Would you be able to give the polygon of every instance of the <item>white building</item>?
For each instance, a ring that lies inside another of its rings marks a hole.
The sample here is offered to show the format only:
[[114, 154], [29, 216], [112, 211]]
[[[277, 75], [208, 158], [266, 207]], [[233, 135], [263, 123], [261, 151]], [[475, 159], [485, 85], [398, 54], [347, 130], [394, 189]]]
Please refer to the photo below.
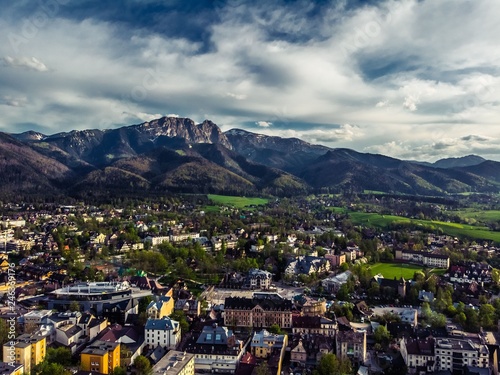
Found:
[[454, 373], [456, 371], [461, 371], [464, 366], [472, 367], [487, 368], [489, 367], [489, 350], [486, 344], [475, 344], [469, 340], [447, 338], [449, 339], [436, 339], [435, 351], [436, 357], [436, 371], [443, 371], [448, 370]]
[[173, 320], [168, 317], [165, 317], [161, 319], [148, 319], [148, 320], [145, 326], [145, 344], [155, 348], [158, 346], [169, 349], [175, 349], [181, 338], [181, 330], [179, 322]]

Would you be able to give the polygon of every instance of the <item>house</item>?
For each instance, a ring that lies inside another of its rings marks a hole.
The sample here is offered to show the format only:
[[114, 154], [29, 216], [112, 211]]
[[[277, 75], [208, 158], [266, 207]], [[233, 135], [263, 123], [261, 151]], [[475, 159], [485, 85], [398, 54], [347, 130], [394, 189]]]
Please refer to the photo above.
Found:
[[402, 276], [399, 280], [395, 279], [388, 279], [384, 278], [381, 274], [374, 276], [374, 280], [379, 284], [381, 293], [388, 298], [404, 297], [406, 296], [406, 281]]
[[434, 301], [435, 297], [434, 298], [434, 293], [425, 291], [426, 290], [420, 290], [419, 293], [418, 299], [421, 301], [430, 303]]
[[160, 346], [167, 349], [175, 349], [181, 340], [181, 330], [178, 322], [167, 317], [163, 317], [162, 319], [148, 319], [145, 326], [145, 344], [153, 348]]
[[292, 322], [293, 326], [292, 331], [294, 335], [305, 334], [318, 334], [333, 338], [337, 329], [337, 324], [336, 320], [332, 320], [321, 316], [301, 316], [293, 315]]
[[321, 316], [325, 314], [326, 312], [326, 300], [324, 299], [314, 299], [310, 297], [305, 297], [305, 301], [302, 305], [301, 313], [305, 316]]
[[330, 271], [331, 267], [330, 263], [327, 259], [322, 257], [304, 256], [300, 256], [290, 262], [284, 272], [288, 275], [297, 276], [295, 275], [304, 274], [309, 275], [315, 273], [324, 273]]
[[434, 372], [436, 360], [435, 353], [435, 339], [431, 337], [424, 338], [426, 339], [414, 338], [403, 338], [400, 342], [401, 354], [406, 365], [409, 373], [416, 373], [420, 374], [421, 372], [428, 373]]
[[272, 282], [272, 274], [266, 271], [257, 269], [250, 269], [245, 280], [244, 287], [251, 289], [270, 289]]
[[304, 347], [302, 339], [301, 338], [296, 345], [292, 347], [291, 352], [291, 356], [290, 360], [293, 365], [297, 366], [301, 366], [305, 367], [307, 360], [307, 352], [305, 348]]
[[201, 304], [199, 300], [191, 298], [179, 298], [175, 303], [174, 307], [174, 311], [183, 311], [188, 317], [195, 318], [201, 315]]
[[330, 292], [334, 293], [338, 292], [338, 291], [343, 284], [347, 283], [352, 274], [351, 271], [346, 271], [344, 272], [339, 274], [335, 276], [327, 278], [323, 280], [322, 281], [322, 285], [324, 289]]
[[195, 354], [195, 369], [196, 373], [202, 372], [234, 374], [245, 352], [246, 344], [234, 336], [233, 332], [226, 327], [221, 327], [215, 324], [211, 326], [205, 326], [199, 335], [194, 335], [189, 339], [184, 347], [185, 352]]
[[137, 356], [141, 354], [144, 346], [145, 346], [144, 331], [142, 328], [135, 326], [122, 326], [118, 324], [114, 324], [103, 329], [101, 333], [97, 336], [97, 340], [109, 342], [117, 342], [121, 344], [121, 351], [126, 353], [125, 355], [121, 355], [122, 366], [128, 366], [134, 361]]
[[80, 355], [81, 365], [81, 369], [85, 371], [96, 372], [103, 374], [111, 374], [115, 368], [120, 366], [120, 343], [101, 341], [97, 340], [82, 351]]
[[288, 337], [285, 333], [284, 335], [273, 334], [268, 331], [264, 329], [259, 332], [255, 331], [251, 341], [251, 354], [258, 358], [268, 359], [273, 353], [277, 348], [280, 352], [284, 346], [286, 348], [288, 341]]
[[169, 296], [160, 296], [157, 301], [151, 301], [146, 310], [148, 318], [156, 319], [160, 319], [164, 317], [168, 316], [172, 314], [174, 310], [174, 299]]
[[366, 332], [342, 331], [338, 331], [335, 338], [336, 344], [336, 353], [337, 357], [348, 358], [352, 361], [359, 363], [364, 363], [366, 359]]

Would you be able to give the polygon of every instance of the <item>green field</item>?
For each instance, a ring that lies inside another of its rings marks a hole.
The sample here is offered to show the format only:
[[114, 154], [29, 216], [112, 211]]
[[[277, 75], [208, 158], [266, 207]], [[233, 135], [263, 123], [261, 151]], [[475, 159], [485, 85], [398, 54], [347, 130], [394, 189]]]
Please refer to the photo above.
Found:
[[413, 278], [415, 271], [423, 270], [421, 266], [411, 264], [393, 263], [375, 263], [375, 264], [367, 266], [371, 269], [372, 275], [382, 274], [386, 279], [394, 279], [395, 276], [398, 280], [401, 276], [402, 277], [407, 280]]
[[466, 209], [457, 211], [453, 211], [450, 213], [454, 213], [458, 216], [464, 220], [471, 220], [471, 224], [473, 222], [487, 223], [500, 221], [500, 210], [488, 210]]
[[[412, 279], [414, 275], [415, 271], [419, 271], [424, 270], [422, 266], [418, 265], [402, 263], [374, 263], [366, 266], [371, 270], [372, 275], [382, 274], [384, 278], [391, 279], [403, 277], [405, 280]], [[430, 273], [441, 276], [448, 271], [445, 269], [432, 269]]]
[[238, 208], [242, 208], [254, 205], [264, 205], [268, 203], [268, 199], [263, 198], [251, 197], [226, 196], [223, 195], [208, 194], [208, 198], [216, 204], [231, 206]]
[[456, 223], [427, 220], [412, 219], [390, 215], [382, 215], [375, 213], [352, 212], [348, 214], [355, 225], [361, 225], [369, 227], [375, 227], [385, 229], [392, 225], [396, 225], [400, 224], [404, 225], [413, 224], [417, 226], [424, 226], [431, 230], [439, 228], [446, 234], [448, 235], [460, 237], [466, 237], [472, 239], [491, 240], [496, 242], [500, 242], [500, 232], [496, 232], [490, 231], [486, 226], [478, 226]]

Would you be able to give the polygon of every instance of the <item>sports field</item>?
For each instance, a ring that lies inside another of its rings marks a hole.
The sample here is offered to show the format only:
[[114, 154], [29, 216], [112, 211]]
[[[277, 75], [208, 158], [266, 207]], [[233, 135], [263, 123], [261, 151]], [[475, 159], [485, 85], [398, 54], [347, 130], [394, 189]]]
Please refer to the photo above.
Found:
[[395, 276], [398, 279], [402, 277], [407, 280], [413, 278], [415, 271], [423, 270], [421, 266], [411, 264], [395, 263], [376, 263], [372, 265], [368, 265], [371, 271], [372, 275], [382, 274], [386, 279], [394, 279]]

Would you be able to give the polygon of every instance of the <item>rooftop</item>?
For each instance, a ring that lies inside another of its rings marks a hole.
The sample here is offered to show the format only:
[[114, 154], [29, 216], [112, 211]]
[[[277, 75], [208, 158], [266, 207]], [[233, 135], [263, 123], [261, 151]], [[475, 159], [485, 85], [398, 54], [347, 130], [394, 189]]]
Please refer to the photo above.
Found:
[[164, 356], [153, 366], [152, 371], [152, 375], [172, 375], [177, 374], [182, 369], [194, 358], [194, 354], [171, 350]]

